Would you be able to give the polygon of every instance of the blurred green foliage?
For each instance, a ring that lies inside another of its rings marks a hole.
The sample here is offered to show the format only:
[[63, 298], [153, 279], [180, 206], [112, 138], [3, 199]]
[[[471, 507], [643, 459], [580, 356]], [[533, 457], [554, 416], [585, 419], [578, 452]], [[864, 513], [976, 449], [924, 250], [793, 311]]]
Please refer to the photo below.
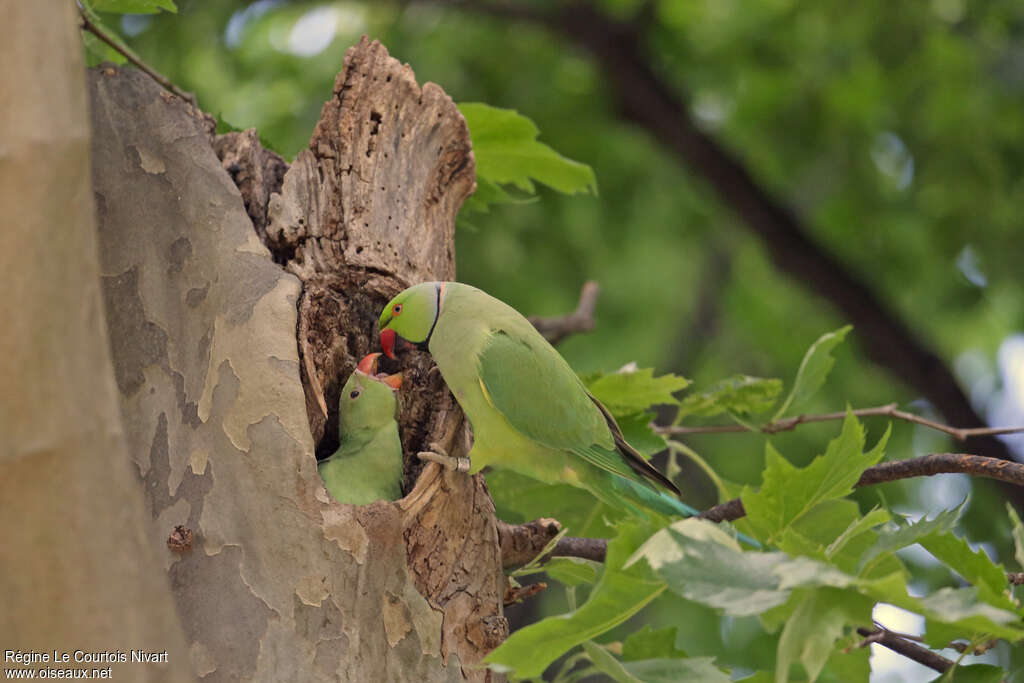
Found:
[[[582, 282], [592, 278], [602, 285], [595, 331], [567, 340], [560, 349], [581, 374], [607, 372], [630, 362], [691, 378], [691, 421], [722, 408], [744, 414], [768, 409], [780, 391], [756, 378], [793, 378], [810, 343], [846, 323], [823, 299], [776, 270], [761, 245], [711, 193], [702, 178], [621, 115], [599, 64], [556, 32], [434, 3], [231, 1], [179, 0], [178, 14], [102, 15], [148, 63], [197, 96], [201, 106], [237, 128], [256, 127], [265, 140], [290, 159], [306, 144], [347, 49], [364, 33], [383, 41], [393, 56], [412, 65], [418, 80], [438, 82], [457, 102], [481, 102], [519, 112], [537, 124], [542, 142], [594, 169], [601, 194], [568, 196], [539, 187], [540, 201], [492, 206], [458, 234], [458, 275], [528, 314], [556, 315], [573, 309]], [[1008, 0], [841, 3], [800, 0], [593, 0], [598, 9], [619, 20], [641, 22], [644, 48], [658, 73], [687, 97], [697, 122], [736, 153], [758, 182], [802, 215], [816, 239], [876, 290], [956, 371], [982, 414], [1001, 386], [995, 351], [1024, 321], [1024, 290], [1019, 262], [1024, 226], [1019, 217], [1024, 193], [1024, 6]], [[949, 477], [887, 484], [853, 493], [861, 508], [935, 514], [972, 493], [960, 523], [972, 541], [985, 543], [1008, 568], [1015, 562], [1010, 527], [998, 490], [989, 483]], [[716, 618], [706, 605], [666, 596], [645, 612], [655, 623], [679, 628], [677, 638], [692, 656], [726, 653], [736, 665], [761, 669], [777, 643], [750, 617]], [[900, 402], [928, 415], [915, 393], [865, 359], [854, 332], [838, 347], [828, 384], [798, 407], [800, 412], [822, 412]], [[690, 436], [686, 442], [727, 482], [758, 486], [765, 463], [765, 436], [747, 434]], [[827, 422], [774, 435], [770, 445], [798, 467], [808, 464], [837, 430]], [[953, 449], [945, 438], [910, 425], [896, 424], [886, 457], [905, 457]], [[603, 509], [572, 489], [557, 496], [575, 533], [607, 531]], [[689, 459], [679, 459], [684, 496], [699, 508], [717, 502], [716, 489]], [[918, 555], [902, 558], [915, 569], [918, 593], [959, 584], [949, 569]], [[535, 482], [507, 481], [519, 500], [542, 508], [556, 497]], [[883, 435], [885, 423], [868, 421], [868, 444]], [[136, 0], [159, 8], [160, 0]]]

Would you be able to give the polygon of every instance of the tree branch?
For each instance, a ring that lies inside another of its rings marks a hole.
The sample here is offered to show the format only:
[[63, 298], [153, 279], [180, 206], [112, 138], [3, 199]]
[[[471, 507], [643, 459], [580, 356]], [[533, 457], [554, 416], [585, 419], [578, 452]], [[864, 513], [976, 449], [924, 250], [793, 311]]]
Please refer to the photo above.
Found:
[[[986, 427], [956, 428], [898, 409], [898, 404], [894, 403], [888, 405], [849, 411], [857, 417], [870, 417], [885, 416], [925, 426], [944, 433], [961, 442], [976, 436], [987, 436], [1019, 433], [1024, 432], [1024, 426], [1010, 427]], [[758, 430], [767, 434], [792, 430], [801, 424], [826, 421], [842, 420], [848, 414], [844, 411], [813, 415], [802, 415], [759, 425]], [[688, 427], [678, 426], [653, 426], [654, 431], [664, 435], [685, 435], [719, 433], [737, 433], [753, 431], [749, 426], [738, 424]]]
[[530, 317], [528, 321], [554, 346], [572, 334], [591, 331], [594, 326], [594, 313], [600, 290], [598, 283], [593, 281], [588, 281], [582, 287], [578, 304], [576, 310], [569, 315], [550, 317]]
[[[960, 473], [999, 480], [1013, 485], [1024, 486], [1024, 464], [1010, 462], [988, 457], [969, 454], [943, 453], [884, 463], [865, 469], [854, 488], [903, 479], [946, 473]], [[504, 567], [520, 566], [533, 559], [562, 528], [556, 520], [544, 518], [522, 525], [512, 525], [499, 521], [499, 536]], [[601, 539], [562, 537], [550, 556], [578, 557], [598, 561], [604, 561], [607, 540]], [[746, 515], [741, 498], [736, 498], [714, 506], [702, 512], [698, 517], [716, 523], [740, 519]], [[1024, 585], [1024, 572], [1007, 574], [1008, 581], [1014, 585]]]
[[[1024, 464], [971, 454], [942, 453], [883, 463], [871, 467], [865, 470], [856, 484], [855, 488], [908, 478], [927, 476], [944, 473], [960, 473], [994, 479], [1018, 486], [1024, 486]], [[731, 521], [742, 518], [746, 513], [741, 500], [737, 498], [717, 505], [701, 513], [700, 517], [714, 522]]]
[[118, 53], [168, 91], [180, 97], [194, 106], [198, 107], [197, 101], [194, 94], [184, 91], [143, 61], [131, 50], [126, 47], [123, 43], [100, 27], [90, 19], [84, 8], [78, 7], [81, 22], [80, 28], [91, 33]]
[[953, 666], [954, 662], [942, 656], [927, 648], [909, 641], [897, 634], [880, 627], [871, 629], [861, 627], [857, 629], [858, 634], [866, 638], [856, 647], [864, 647], [872, 643], [877, 643], [893, 651], [941, 673], [946, 671]]
[[601, 562], [605, 561], [607, 549], [607, 539], [602, 539], [571, 537], [562, 537], [551, 554], [552, 557], [576, 557]]
[[536, 557], [561, 530], [561, 525], [557, 520], [549, 518], [541, 518], [524, 524], [514, 525], [497, 519], [497, 528], [503, 568], [520, 567], [527, 564]]

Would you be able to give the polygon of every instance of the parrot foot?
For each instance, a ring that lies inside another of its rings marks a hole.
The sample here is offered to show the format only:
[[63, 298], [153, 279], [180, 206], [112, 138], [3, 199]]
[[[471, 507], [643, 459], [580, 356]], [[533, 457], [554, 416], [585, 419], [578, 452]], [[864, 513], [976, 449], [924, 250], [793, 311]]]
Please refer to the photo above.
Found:
[[449, 455], [436, 443], [430, 443], [431, 450], [419, 452], [417, 456], [420, 460], [434, 462], [449, 470], [466, 473], [470, 472], [471, 460], [467, 457], [454, 457]]

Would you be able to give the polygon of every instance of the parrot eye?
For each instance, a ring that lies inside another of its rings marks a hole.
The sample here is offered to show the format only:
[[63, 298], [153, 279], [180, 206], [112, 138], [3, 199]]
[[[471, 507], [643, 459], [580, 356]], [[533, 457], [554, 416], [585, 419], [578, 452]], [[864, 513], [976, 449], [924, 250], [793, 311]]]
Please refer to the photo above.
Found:
[[393, 308], [393, 315], [399, 315], [402, 311], [403, 307], [402, 304], [396, 304]]
[[357, 398], [360, 394], [361, 393], [357, 390], [353, 390], [350, 394], [350, 398], [353, 399]]

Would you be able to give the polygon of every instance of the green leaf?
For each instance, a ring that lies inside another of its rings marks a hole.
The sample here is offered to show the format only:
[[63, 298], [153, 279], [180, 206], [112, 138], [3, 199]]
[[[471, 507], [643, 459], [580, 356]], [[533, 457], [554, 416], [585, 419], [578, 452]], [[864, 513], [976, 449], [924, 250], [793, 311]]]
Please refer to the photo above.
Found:
[[654, 412], [642, 412], [623, 416], [615, 415], [616, 421], [620, 428], [626, 441], [644, 455], [650, 456], [663, 450], [668, 446], [665, 437], [653, 430], [651, 424], [655, 417]]
[[[915, 599], [911, 599], [897, 605], [921, 613], [931, 620], [949, 624], [961, 630], [954, 637], [968, 637], [972, 634], [1000, 637], [1012, 641], [1024, 639], [1024, 626], [1019, 615], [1006, 609], [1001, 609], [980, 599], [977, 587], [965, 588], [943, 588], [930, 595]], [[936, 637], [939, 632], [930, 627], [926, 634], [926, 639], [931, 646], [944, 647], [950, 642], [949, 631], [943, 630], [941, 639]]]
[[779, 683], [788, 680], [791, 663], [801, 661], [810, 681], [816, 680], [833, 652], [835, 643], [843, 634], [846, 625], [852, 623], [870, 623], [873, 601], [854, 592], [825, 588], [820, 590], [810, 591], [797, 607], [784, 626], [778, 643], [775, 681]]
[[643, 557], [672, 591], [684, 598], [721, 610], [732, 616], [752, 616], [786, 603], [795, 588], [821, 586], [847, 587], [857, 582], [855, 578], [810, 558], [792, 557], [782, 552], [741, 552], [735, 542], [723, 530], [704, 520], [692, 518], [678, 521], [656, 533], [641, 546], [630, 560], [630, 564]]
[[92, 10], [98, 12], [124, 14], [149, 14], [158, 13], [161, 9], [177, 14], [177, 8], [172, 0], [91, 0], [90, 5]]
[[683, 681], [690, 683], [731, 683], [731, 677], [716, 666], [712, 657], [695, 657], [683, 659], [664, 658], [625, 662], [624, 667], [627, 672], [644, 683], [676, 683]]
[[497, 184], [477, 176], [477, 189], [465, 201], [461, 207], [459, 216], [470, 213], [489, 213], [489, 206], [497, 204], [527, 203], [530, 199], [517, 199]]
[[847, 647], [851, 648], [848, 652], [842, 647], [837, 647], [833, 652], [819, 678], [822, 683], [848, 683], [852, 681], [869, 681], [871, 670], [869, 661], [870, 653], [870, 648], [864, 648], [850, 647], [854, 644], [860, 642], [861, 637], [854, 633], [852, 637], [847, 639]]
[[969, 583], [989, 592], [988, 602], [1013, 610], [1013, 603], [1001, 594], [1007, 589], [1007, 577], [1003, 567], [994, 563], [982, 549], [972, 550], [966, 540], [951, 533], [932, 533], [919, 540], [921, 545], [949, 568], [957, 572]]
[[[596, 176], [590, 167], [562, 156], [545, 144], [537, 141], [539, 130], [531, 120], [513, 110], [496, 108], [482, 103], [463, 103], [458, 106], [468, 125], [472, 142], [479, 188], [481, 180], [492, 185], [508, 184], [530, 194], [535, 192], [534, 180], [565, 194], [586, 193], [597, 194]], [[493, 188], [485, 188], [485, 192], [494, 195]]]
[[623, 660], [627, 662], [636, 660], [670, 658], [678, 658], [687, 656], [684, 651], [676, 649], [675, 644], [678, 630], [674, 627], [653, 630], [650, 625], [645, 625], [642, 629], [628, 636], [623, 643], [622, 654]]
[[830, 560], [850, 544], [853, 540], [864, 535], [875, 527], [882, 525], [891, 520], [891, 514], [883, 508], [875, 507], [868, 514], [853, 521], [826, 549], [826, 555]]
[[598, 670], [605, 674], [617, 683], [644, 683], [631, 674], [607, 649], [592, 641], [583, 642], [583, 648], [590, 660]]
[[887, 553], [891, 553], [916, 543], [929, 534], [938, 534], [951, 532], [956, 525], [967, 503], [966, 498], [958, 507], [941, 512], [931, 520], [924, 518], [913, 524], [900, 527], [894, 530], [883, 530], [879, 532], [877, 540], [862, 556], [860, 562], [861, 569], [868, 566], [875, 558]]
[[667, 657], [621, 662], [612, 655], [607, 649], [596, 643], [589, 641], [582, 645], [586, 653], [597, 669], [618, 683], [677, 683], [682, 680], [691, 683], [730, 683], [731, 677], [716, 666], [712, 657], [689, 658], [673, 658]]
[[1000, 667], [987, 664], [973, 664], [964, 666], [955, 666], [943, 674], [940, 678], [936, 679], [936, 683], [999, 683], [1005, 679], [1007, 672]]
[[581, 558], [569, 557], [556, 557], [544, 564], [543, 569], [548, 576], [568, 586], [573, 586], [594, 584], [597, 580], [599, 572], [602, 567], [601, 563]]
[[770, 540], [825, 500], [847, 497], [863, 471], [881, 460], [890, 431], [886, 432], [871, 451], [863, 452], [865, 438], [862, 427], [852, 413], [848, 413], [839, 436], [830, 442], [824, 454], [817, 457], [805, 468], [797, 468], [784, 459], [769, 442], [766, 446], [766, 465], [761, 489], [755, 493], [748, 485], [741, 496], [749, 523], [760, 540]]
[[813, 395], [824, 383], [835, 362], [832, 352], [844, 339], [852, 327], [848, 325], [837, 330], [825, 334], [812, 344], [806, 353], [802, 361], [792, 388], [788, 396], [774, 416], [773, 421], [778, 419], [787, 413], [791, 408], [795, 410]]
[[712, 417], [726, 412], [741, 415], [752, 415], [767, 411], [775, 402], [782, 388], [782, 380], [761, 378], [742, 375], [738, 375], [718, 382], [705, 392], [689, 395], [681, 403], [677, 419], [687, 416]]
[[653, 405], [662, 404], [676, 405], [680, 402], [672, 395], [689, 385], [689, 380], [670, 373], [655, 378], [651, 367], [628, 372], [618, 372], [599, 375], [585, 379], [588, 390], [612, 412], [617, 416], [621, 414], [626, 415], [645, 411]]
[[548, 618], [523, 628], [513, 634], [483, 660], [498, 671], [514, 672], [517, 677], [527, 678], [541, 675], [548, 665], [570, 649], [611, 629], [627, 620], [664, 591], [665, 587], [645, 565], [635, 564], [628, 568], [624, 567], [626, 560], [651, 534], [653, 527], [632, 522], [623, 522], [618, 525], [616, 537], [609, 542], [604, 571], [584, 605], [570, 613]]
[[1006, 505], [1012, 526], [1012, 536], [1014, 541], [1015, 553], [1015, 558], [1020, 568], [1024, 569], [1024, 526], [1012, 505], [1008, 502]]

